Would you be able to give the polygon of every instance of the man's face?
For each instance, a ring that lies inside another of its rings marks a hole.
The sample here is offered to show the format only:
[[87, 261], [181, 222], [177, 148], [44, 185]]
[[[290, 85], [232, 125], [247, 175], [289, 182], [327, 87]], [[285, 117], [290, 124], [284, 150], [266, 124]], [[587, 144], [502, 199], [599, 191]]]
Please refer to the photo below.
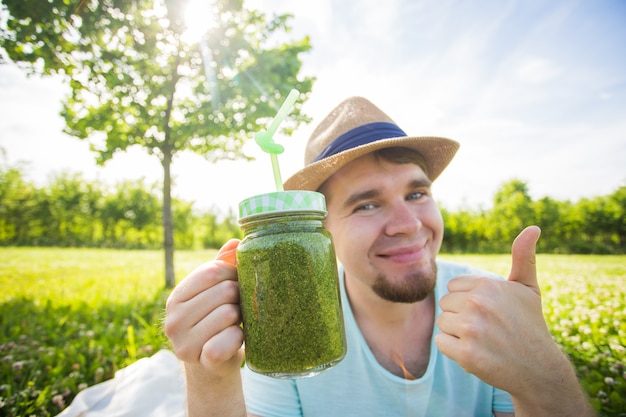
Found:
[[326, 196], [328, 213], [326, 227], [332, 234], [338, 258], [344, 267], [347, 279], [369, 287], [381, 298], [396, 302], [416, 302], [424, 299], [433, 291], [436, 280], [436, 256], [440, 248], [443, 236], [443, 221], [439, 210], [431, 194], [431, 182], [419, 166], [411, 163], [395, 164], [368, 154], [348, 164], [332, 176], [320, 190]]

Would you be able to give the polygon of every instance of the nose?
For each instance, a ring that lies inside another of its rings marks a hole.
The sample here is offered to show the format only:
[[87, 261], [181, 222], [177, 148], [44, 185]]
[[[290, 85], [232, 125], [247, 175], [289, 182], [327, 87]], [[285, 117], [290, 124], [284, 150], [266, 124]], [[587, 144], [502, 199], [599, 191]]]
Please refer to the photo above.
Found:
[[413, 205], [413, 207], [404, 200], [402, 200], [392, 205], [389, 210], [389, 214], [385, 229], [385, 233], [389, 236], [395, 236], [404, 235], [408, 236], [414, 234], [422, 227], [422, 223], [418, 214], [417, 210]]

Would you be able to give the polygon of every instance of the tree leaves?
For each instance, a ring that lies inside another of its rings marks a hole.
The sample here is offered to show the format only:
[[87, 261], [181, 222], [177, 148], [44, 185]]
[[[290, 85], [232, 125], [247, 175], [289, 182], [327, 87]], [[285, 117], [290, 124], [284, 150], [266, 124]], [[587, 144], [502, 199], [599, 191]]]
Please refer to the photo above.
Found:
[[301, 112], [301, 104], [312, 90], [313, 78], [299, 76], [301, 65], [300, 54], [310, 51], [309, 39], [293, 40], [287, 38], [289, 15], [275, 16], [269, 20], [261, 13], [246, 9], [242, 0], [214, 0], [206, 19], [212, 23], [203, 37], [194, 41], [185, 40], [184, 8], [190, 0], [83, 0], [78, 6], [66, 0], [4, 0], [9, 15], [6, 31], [1, 32], [5, 55], [31, 72], [44, 75], [63, 74], [69, 81], [71, 92], [63, 104], [62, 114], [66, 123], [65, 132], [82, 140], [87, 140], [101, 165], [129, 147], [138, 145], [159, 159], [164, 169], [163, 186], [164, 245], [166, 252], [166, 286], [173, 286], [173, 222], [171, 208], [171, 162], [177, 153], [188, 150], [198, 153], [211, 162], [223, 159], [249, 158], [241, 151], [244, 142], [264, 127], [265, 119], [275, 114], [284, 98], [294, 88], [299, 89], [301, 99], [292, 112], [292, 128], [310, 119]]
[[[181, 36], [185, 26], [181, 15], [188, 0], [168, 0], [163, 3], [142, 0], [126, 1], [119, 0], [74, 2], [55, 0], [44, 2], [7, 0], [3, 2], [10, 15], [2, 39], [6, 55], [30, 72], [45, 75], [60, 73], [68, 78], [72, 92], [65, 102], [62, 114], [67, 122], [66, 132], [83, 140], [89, 140], [98, 154], [98, 162], [103, 163], [116, 153], [136, 144], [146, 147], [149, 153], [160, 154], [191, 150], [214, 160], [244, 157], [239, 150], [244, 141], [264, 126], [260, 121], [274, 114], [281, 101], [292, 88], [297, 88], [306, 99], [314, 79], [298, 76], [301, 66], [300, 54], [310, 51], [309, 39], [284, 41], [290, 15], [275, 16], [268, 20], [262, 13], [245, 9], [241, 1], [215, 1], [212, 8], [214, 16], [206, 16], [215, 23], [203, 43], [182, 43]], [[296, 105], [290, 130], [308, 119]]]

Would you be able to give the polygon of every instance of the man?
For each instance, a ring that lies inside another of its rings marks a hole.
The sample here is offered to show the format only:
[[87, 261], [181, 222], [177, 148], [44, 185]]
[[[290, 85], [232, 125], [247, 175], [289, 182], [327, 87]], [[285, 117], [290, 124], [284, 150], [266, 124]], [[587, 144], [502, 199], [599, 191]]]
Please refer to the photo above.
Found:
[[473, 268], [435, 260], [443, 238], [443, 220], [431, 192], [431, 185], [455, 155], [459, 143], [445, 138], [407, 136], [386, 114], [364, 98], [354, 97], [343, 102], [322, 121], [309, 140], [305, 156], [305, 167], [286, 181], [285, 189], [319, 190], [326, 196], [328, 213], [326, 227], [331, 232], [340, 264], [340, 277], [349, 353], [337, 366], [315, 377], [296, 380], [277, 380], [239, 369], [243, 358], [241, 320], [234, 252], [239, 242], [231, 240], [219, 252], [217, 258], [193, 271], [173, 292], [168, 301], [165, 327], [178, 357], [184, 361], [189, 415], [194, 416], [294, 416], [491, 416], [593, 416], [572, 367], [551, 337], [543, 317], [535, 267], [535, 245], [541, 231], [536, 227], [525, 228], [513, 244], [511, 273], [507, 281]]

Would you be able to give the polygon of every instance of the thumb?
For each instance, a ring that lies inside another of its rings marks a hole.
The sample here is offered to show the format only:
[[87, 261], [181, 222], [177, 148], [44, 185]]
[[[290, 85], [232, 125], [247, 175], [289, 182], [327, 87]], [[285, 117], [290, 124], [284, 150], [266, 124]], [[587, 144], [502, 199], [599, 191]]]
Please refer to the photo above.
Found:
[[517, 237], [513, 243], [512, 248], [512, 265], [509, 277], [509, 281], [516, 281], [530, 288], [538, 294], [540, 294], [536, 271], [536, 257], [535, 255], [536, 245], [542, 230], [536, 226], [529, 226], [522, 231]]
[[221, 247], [216, 256], [216, 259], [224, 261], [234, 266], [238, 265], [237, 264], [236, 257], [236, 251], [239, 243], [239, 239], [230, 239]]

